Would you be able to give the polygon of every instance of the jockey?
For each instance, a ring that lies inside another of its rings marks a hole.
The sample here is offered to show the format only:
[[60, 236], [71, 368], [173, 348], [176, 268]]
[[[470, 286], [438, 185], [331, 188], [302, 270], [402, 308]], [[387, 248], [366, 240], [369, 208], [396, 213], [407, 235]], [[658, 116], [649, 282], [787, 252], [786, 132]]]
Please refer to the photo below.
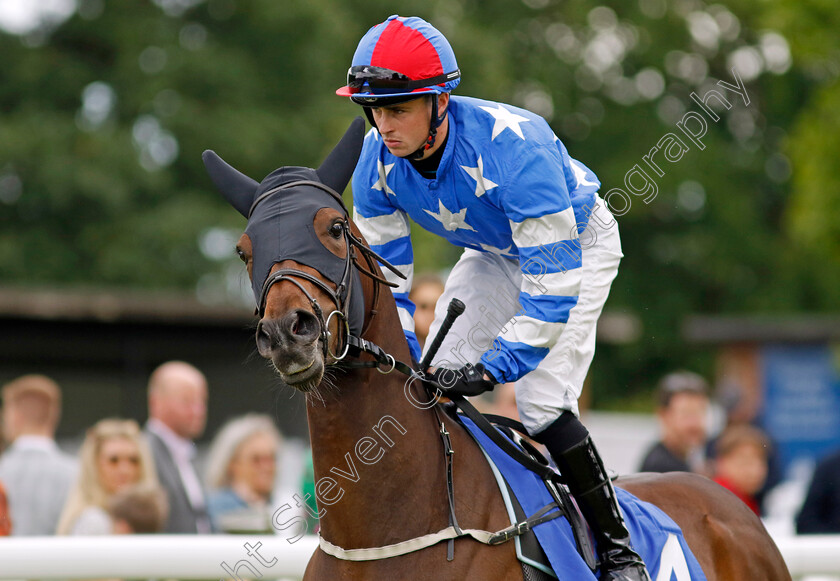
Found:
[[514, 382], [520, 416], [531, 437], [546, 446], [596, 535], [603, 581], [650, 581], [643, 562], [633, 549], [609, 477], [586, 429], [579, 420], [577, 400], [594, 353], [596, 324], [622, 257], [617, 224], [598, 195], [600, 184], [593, 172], [572, 157], [542, 117], [509, 105], [449, 94], [460, 83], [460, 73], [451, 45], [441, 33], [421, 18], [392, 16], [367, 32], [358, 45], [344, 86], [335, 92], [362, 106], [371, 124], [353, 180], [354, 220], [372, 248], [407, 276], [393, 292], [413, 358], [422, 359], [413, 324], [414, 305], [407, 299], [414, 268], [408, 216], [424, 228], [465, 249], [446, 282], [429, 336], [434, 337], [452, 297], [460, 298], [467, 307], [445, 339], [433, 364], [442, 384], [445, 370], [456, 369], [451, 391], [473, 396], [500, 383]]

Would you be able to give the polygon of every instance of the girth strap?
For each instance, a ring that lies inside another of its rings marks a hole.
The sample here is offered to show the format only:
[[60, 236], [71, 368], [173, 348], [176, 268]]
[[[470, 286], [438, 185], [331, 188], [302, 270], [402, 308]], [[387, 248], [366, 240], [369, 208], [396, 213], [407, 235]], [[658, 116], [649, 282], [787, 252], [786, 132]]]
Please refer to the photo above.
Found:
[[345, 549], [332, 544], [319, 535], [319, 546], [325, 553], [340, 559], [352, 561], [364, 561], [384, 559], [403, 555], [418, 551], [444, 541], [453, 541], [458, 538], [470, 537], [486, 545], [498, 545], [527, 532], [536, 526], [564, 515], [563, 510], [554, 510], [559, 508], [557, 503], [550, 503], [526, 520], [515, 524], [494, 533], [487, 531], [475, 529], [459, 529], [457, 525], [448, 527], [436, 533], [425, 535], [390, 545], [379, 547], [352, 549]]
[[484, 544], [491, 544], [490, 541], [495, 534], [487, 531], [472, 529], [463, 529], [458, 532], [454, 526], [450, 526], [440, 531], [394, 544], [381, 547], [352, 549], [345, 549], [332, 544], [319, 535], [319, 547], [326, 553], [337, 558], [350, 561], [368, 561], [389, 558], [408, 554], [434, 545], [440, 542], [468, 536]]
[[554, 513], [553, 509], [560, 508], [556, 501], [542, 508], [536, 513], [524, 521], [515, 524], [494, 534], [490, 539], [489, 544], [494, 545], [503, 543], [515, 537], [523, 534], [531, 530], [538, 525], [567, 514], [562, 510]]

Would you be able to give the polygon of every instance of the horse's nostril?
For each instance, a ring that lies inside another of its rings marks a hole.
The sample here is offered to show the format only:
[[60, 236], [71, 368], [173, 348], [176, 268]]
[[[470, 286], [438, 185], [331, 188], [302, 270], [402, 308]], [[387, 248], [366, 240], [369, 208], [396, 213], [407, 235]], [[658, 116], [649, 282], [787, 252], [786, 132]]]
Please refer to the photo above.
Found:
[[262, 321], [257, 325], [256, 338], [257, 347], [259, 352], [264, 355], [270, 352], [273, 342], [269, 333]]
[[318, 320], [313, 313], [303, 310], [297, 310], [290, 319], [290, 323], [289, 330], [292, 337], [298, 340], [302, 340], [307, 341], [312, 340], [318, 336], [320, 331], [320, 326]]

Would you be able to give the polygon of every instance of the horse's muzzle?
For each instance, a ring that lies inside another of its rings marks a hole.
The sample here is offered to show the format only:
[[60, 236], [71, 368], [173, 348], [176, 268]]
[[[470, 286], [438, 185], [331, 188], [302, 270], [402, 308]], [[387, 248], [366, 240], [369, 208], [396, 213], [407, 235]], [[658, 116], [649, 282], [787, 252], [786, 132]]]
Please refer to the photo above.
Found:
[[288, 313], [280, 319], [262, 319], [258, 324], [256, 332], [256, 342], [260, 355], [265, 358], [271, 360], [284, 382], [292, 386], [305, 391], [318, 384], [324, 369], [323, 348], [318, 344], [321, 337], [321, 323], [314, 314], [303, 309], [297, 309]]

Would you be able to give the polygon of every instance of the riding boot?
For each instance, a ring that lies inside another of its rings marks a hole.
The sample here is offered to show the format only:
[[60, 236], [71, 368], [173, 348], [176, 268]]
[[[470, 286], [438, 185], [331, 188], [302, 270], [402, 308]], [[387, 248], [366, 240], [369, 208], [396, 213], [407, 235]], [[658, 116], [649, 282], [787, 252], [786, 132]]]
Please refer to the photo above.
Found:
[[650, 577], [640, 557], [630, 546], [630, 535], [624, 523], [610, 479], [586, 429], [572, 413], [564, 412], [557, 420], [535, 436], [536, 440], [545, 445], [560, 470], [563, 482], [568, 486], [595, 535], [599, 556], [601, 581], [650, 581]]

